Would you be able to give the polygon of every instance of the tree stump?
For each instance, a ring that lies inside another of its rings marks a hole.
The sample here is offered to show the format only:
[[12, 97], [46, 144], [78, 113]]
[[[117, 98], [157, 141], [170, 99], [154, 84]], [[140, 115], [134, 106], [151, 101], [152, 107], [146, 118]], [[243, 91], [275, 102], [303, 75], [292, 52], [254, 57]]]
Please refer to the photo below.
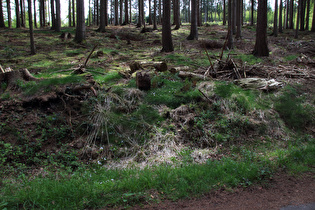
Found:
[[137, 72], [136, 75], [136, 84], [138, 89], [143, 90], [150, 90], [151, 86], [151, 80], [150, 76], [147, 72], [141, 71], [143, 72]]
[[6, 68], [4, 71], [3, 68], [1, 73], [0, 71], [0, 83], [6, 83], [7, 85], [7, 89], [13, 89], [16, 87], [17, 83], [18, 80], [25, 81], [37, 81], [41, 79], [36, 78], [30, 74], [30, 72], [26, 69], [17, 70], [13, 70], [10, 68]]

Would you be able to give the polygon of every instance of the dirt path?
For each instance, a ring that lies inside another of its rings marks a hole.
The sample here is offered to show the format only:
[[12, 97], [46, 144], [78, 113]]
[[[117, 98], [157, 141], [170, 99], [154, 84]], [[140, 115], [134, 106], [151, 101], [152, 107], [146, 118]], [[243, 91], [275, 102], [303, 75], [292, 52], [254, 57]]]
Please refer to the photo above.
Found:
[[200, 198], [182, 200], [175, 202], [167, 201], [157, 204], [146, 205], [141, 207], [135, 207], [132, 209], [190, 209], [233, 210], [245, 210], [249, 209], [251, 210], [280, 209], [285, 206], [294, 205], [314, 203], [315, 201], [315, 173], [308, 173], [299, 177], [295, 177], [284, 174], [277, 174], [269, 183], [262, 186], [253, 186], [245, 189], [241, 188], [235, 190], [234, 192], [220, 191], [213, 192]]

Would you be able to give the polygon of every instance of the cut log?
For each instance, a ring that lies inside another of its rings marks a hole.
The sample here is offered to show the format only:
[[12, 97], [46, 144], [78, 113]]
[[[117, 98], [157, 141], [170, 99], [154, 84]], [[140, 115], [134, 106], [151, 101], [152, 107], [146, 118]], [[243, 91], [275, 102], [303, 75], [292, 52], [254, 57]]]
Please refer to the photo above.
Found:
[[163, 62], [155, 61], [145, 61], [139, 62], [135, 61], [129, 64], [130, 70], [130, 74], [131, 74], [138, 70], [143, 70], [147, 68], [153, 67], [156, 71], [162, 72], [167, 71], [168, 68], [166, 63], [162, 61]]
[[187, 79], [185, 78], [196, 80], [205, 80], [212, 79], [208, 77], [203, 75], [190, 72], [180, 71], [179, 70], [178, 75], [179, 77], [183, 79]]
[[170, 69], [170, 72], [173, 74], [177, 73], [181, 71], [182, 71], [186, 72], [190, 70], [191, 69], [187, 66], [183, 66], [179, 67], [174, 67]]
[[136, 77], [136, 82], [137, 88], [139, 88], [141, 90], [150, 90], [151, 86], [151, 80], [150, 76], [147, 72], [141, 71], [143, 72], [137, 72]]

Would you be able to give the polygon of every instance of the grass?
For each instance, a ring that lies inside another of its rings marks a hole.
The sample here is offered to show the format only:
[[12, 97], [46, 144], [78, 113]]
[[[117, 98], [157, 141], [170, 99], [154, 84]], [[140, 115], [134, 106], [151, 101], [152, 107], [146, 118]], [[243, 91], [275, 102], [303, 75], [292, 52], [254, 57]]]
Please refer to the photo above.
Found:
[[[87, 169], [83, 168], [75, 172], [61, 172], [56, 175], [52, 173], [46, 176], [33, 178], [25, 177], [19, 182], [11, 182], [5, 179], [5, 184], [1, 193], [0, 203], [3, 208], [15, 209], [23, 205], [23, 208], [76, 209], [127, 206], [155, 199], [177, 199], [200, 195], [214, 189], [241, 186], [245, 187], [254, 183], [268, 180], [279, 167], [294, 172], [314, 171], [315, 159], [315, 148], [314, 139], [309, 138], [307, 144], [301, 144], [297, 146], [291, 146], [286, 149], [276, 149], [271, 153], [266, 152], [264, 155], [258, 155], [258, 153], [243, 149], [237, 159], [228, 157], [223, 158], [220, 160], [210, 160], [206, 163], [201, 165], [191, 164], [174, 167], [163, 165], [142, 169], [131, 169], [109, 170], [102, 168]], [[151, 194], [155, 192], [154, 196]]]

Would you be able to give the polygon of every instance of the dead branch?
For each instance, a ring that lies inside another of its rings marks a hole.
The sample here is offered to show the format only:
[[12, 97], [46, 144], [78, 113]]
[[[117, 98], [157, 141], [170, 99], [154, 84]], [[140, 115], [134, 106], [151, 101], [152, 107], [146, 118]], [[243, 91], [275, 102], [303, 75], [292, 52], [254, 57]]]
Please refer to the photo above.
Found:
[[86, 67], [89, 60], [92, 54], [95, 50], [97, 46], [98, 45], [95, 45], [90, 53], [87, 58], [83, 66], [85, 68]]
[[201, 94], [208, 100], [211, 104], [215, 102], [211, 99], [204, 93], [199, 89], [198, 89]]

